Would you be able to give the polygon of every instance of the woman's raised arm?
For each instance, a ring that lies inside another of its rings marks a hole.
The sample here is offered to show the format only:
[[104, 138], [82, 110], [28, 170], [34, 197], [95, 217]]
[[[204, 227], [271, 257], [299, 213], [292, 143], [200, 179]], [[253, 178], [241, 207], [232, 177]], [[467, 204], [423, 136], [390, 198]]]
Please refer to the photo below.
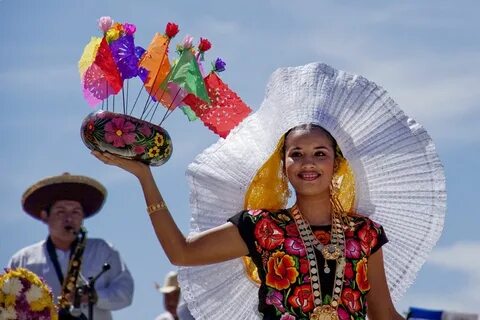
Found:
[[187, 240], [181, 232], [172, 217], [163, 199], [154, 179], [149, 166], [140, 162], [121, 158], [109, 153], [102, 153], [95, 151], [91, 153], [104, 163], [117, 166], [131, 173], [138, 178], [142, 188], [145, 199], [146, 205], [151, 208], [150, 218], [157, 237], [168, 258], [172, 264], [185, 266], [202, 265], [220, 262], [240, 257], [248, 254], [248, 248], [241, 237], [237, 227], [230, 223], [226, 223], [218, 227], [202, 232], [195, 236]]

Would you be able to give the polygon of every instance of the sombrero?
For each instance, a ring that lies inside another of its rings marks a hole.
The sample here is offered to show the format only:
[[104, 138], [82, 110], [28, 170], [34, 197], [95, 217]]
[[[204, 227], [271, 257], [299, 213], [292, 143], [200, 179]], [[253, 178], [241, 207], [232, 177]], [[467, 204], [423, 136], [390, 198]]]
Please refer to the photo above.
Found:
[[[191, 228], [193, 233], [200, 232], [225, 223], [227, 219], [245, 208], [245, 194], [258, 177], [257, 173], [275, 150], [284, 133], [299, 124], [312, 123], [320, 125], [332, 134], [352, 169], [355, 177], [355, 211], [371, 218], [383, 226], [389, 239], [383, 250], [387, 280], [393, 300], [397, 302], [414, 280], [417, 273], [440, 236], [443, 226], [446, 207], [445, 179], [443, 169], [432, 140], [424, 128], [403, 112], [383, 88], [361, 76], [351, 74], [320, 63], [312, 63], [304, 66], [278, 69], [271, 77], [266, 92], [266, 96], [259, 110], [245, 119], [226, 139], [220, 140], [200, 154], [188, 168], [187, 176], [191, 190], [190, 201], [192, 212]], [[179, 279], [185, 299], [195, 319], [258, 319], [258, 287], [247, 277], [241, 258], [227, 262], [199, 267], [180, 268]]]
[[81, 203], [85, 214], [85, 218], [92, 216], [100, 210], [103, 204], [107, 194], [105, 187], [97, 181], [89, 177], [78, 175], [72, 175], [68, 173], [64, 173], [63, 175], [48, 177], [41, 180], [29, 187], [24, 193], [22, 197], [22, 205], [25, 212], [39, 220], [41, 211], [46, 209], [56, 201], [61, 200], [70, 200], [77, 201]]

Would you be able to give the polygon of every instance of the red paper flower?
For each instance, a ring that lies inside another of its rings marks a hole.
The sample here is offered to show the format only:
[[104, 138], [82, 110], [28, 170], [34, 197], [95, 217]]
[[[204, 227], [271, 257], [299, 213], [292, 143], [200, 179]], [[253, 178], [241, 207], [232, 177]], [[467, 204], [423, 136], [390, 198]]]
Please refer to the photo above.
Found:
[[305, 284], [299, 286], [294, 289], [294, 293], [288, 298], [288, 302], [295, 308], [299, 308], [305, 313], [309, 312], [309, 311], [313, 310], [314, 306], [313, 299], [313, 295], [310, 284]]
[[284, 242], [284, 237], [282, 229], [277, 226], [270, 218], [264, 218], [260, 222], [256, 224], [254, 232], [256, 238], [260, 246], [268, 250], [272, 250], [280, 245]]
[[202, 52], [208, 51], [212, 46], [209, 40], [208, 40], [204, 38], [200, 38], [200, 42], [198, 46], [199, 51]]
[[278, 290], [282, 290], [288, 288], [290, 284], [295, 282], [298, 276], [298, 272], [295, 267], [295, 263], [294, 259], [290, 256], [281, 251], [277, 251], [270, 257], [267, 263], [267, 267], [266, 284], [267, 285]]
[[175, 36], [179, 31], [178, 25], [174, 23], [170, 22], [166, 24], [165, 35], [171, 39], [171, 38], [175, 37]]

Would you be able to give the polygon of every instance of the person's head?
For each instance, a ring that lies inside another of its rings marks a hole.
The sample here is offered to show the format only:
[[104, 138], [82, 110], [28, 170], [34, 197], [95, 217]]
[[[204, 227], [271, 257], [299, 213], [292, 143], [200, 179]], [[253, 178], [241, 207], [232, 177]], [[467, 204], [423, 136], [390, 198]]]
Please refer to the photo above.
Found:
[[177, 307], [179, 303], [180, 297], [180, 288], [178, 282], [177, 276], [177, 272], [171, 270], [166, 276], [164, 281], [164, 285], [162, 287], [158, 287], [158, 290], [164, 294], [164, 308], [174, 316], [176, 316], [177, 312]]
[[179, 303], [180, 295], [180, 289], [178, 289], [171, 292], [167, 293], [164, 294], [164, 308], [174, 316], [176, 316], [177, 312], [177, 307]]
[[285, 135], [283, 149], [284, 156], [283, 157], [285, 173], [290, 183], [294, 188], [297, 196], [325, 195], [328, 198], [330, 194], [330, 186], [339, 160], [342, 156], [337, 144], [332, 135], [326, 129], [314, 124], [304, 124], [290, 129]]
[[40, 216], [43, 222], [47, 224], [50, 236], [65, 243], [70, 243], [74, 241], [76, 237], [76, 232], [79, 231], [85, 217], [85, 214], [81, 203], [74, 200], [57, 200], [40, 212]]
[[64, 174], [43, 179], [39, 181], [27, 189], [22, 197], [22, 204], [24, 211], [33, 217], [42, 221], [48, 225], [50, 235], [63, 243], [75, 240], [75, 232], [78, 232], [83, 222], [83, 219], [92, 216], [100, 210], [106, 197], [106, 190], [99, 182], [89, 177], [64, 173]]

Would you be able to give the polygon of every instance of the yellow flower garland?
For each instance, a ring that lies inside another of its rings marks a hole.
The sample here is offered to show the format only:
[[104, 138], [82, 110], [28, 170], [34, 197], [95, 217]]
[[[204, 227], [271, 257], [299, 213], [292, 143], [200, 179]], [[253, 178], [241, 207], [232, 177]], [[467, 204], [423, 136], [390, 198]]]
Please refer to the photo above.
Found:
[[[16, 269], [7, 269], [5, 274], [0, 275], [0, 314], [11, 314], [13, 310], [16, 313], [18, 307], [17, 302], [21, 299], [25, 299], [28, 304], [29, 310], [22, 310], [25, 312], [31, 312], [32, 313], [44, 311], [45, 309], [49, 310], [51, 320], [58, 320], [58, 313], [51, 290], [36, 274], [24, 268], [18, 268]], [[23, 285], [21, 282], [22, 279], [30, 284], [30, 289], [26, 292]], [[11, 318], [7, 316], [9, 320]]]

